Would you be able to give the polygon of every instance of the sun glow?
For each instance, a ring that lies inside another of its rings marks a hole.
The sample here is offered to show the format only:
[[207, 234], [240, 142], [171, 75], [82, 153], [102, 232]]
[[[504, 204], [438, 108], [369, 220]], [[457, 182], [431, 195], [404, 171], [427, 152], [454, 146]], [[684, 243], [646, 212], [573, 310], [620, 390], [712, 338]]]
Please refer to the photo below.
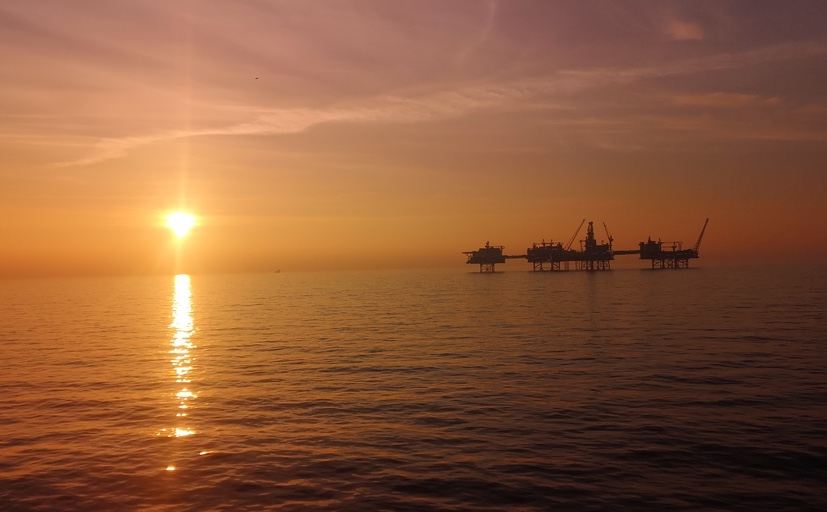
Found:
[[179, 212], [172, 212], [166, 216], [166, 225], [173, 230], [173, 231], [178, 238], [184, 238], [196, 224], [195, 216], [189, 213], [177, 211]]

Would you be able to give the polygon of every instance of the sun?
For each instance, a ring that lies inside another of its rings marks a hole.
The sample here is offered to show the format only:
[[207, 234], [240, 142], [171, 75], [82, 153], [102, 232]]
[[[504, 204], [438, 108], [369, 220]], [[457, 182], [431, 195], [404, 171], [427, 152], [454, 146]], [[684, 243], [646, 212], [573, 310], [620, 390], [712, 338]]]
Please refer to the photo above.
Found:
[[177, 238], [184, 238], [196, 224], [195, 216], [189, 213], [177, 211], [171, 213], [166, 216], [166, 225], [173, 230]]

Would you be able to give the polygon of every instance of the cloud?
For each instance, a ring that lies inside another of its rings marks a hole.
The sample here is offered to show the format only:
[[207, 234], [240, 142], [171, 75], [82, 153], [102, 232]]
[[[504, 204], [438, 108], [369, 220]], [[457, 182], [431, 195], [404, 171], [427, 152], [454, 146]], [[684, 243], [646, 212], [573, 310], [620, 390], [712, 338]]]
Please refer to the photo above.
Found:
[[483, 44], [488, 38], [494, 25], [498, 6], [496, 1], [492, 0], [489, 0], [486, 5], [487, 7], [484, 22], [478, 33], [459, 53], [457, 57], [457, 61], [461, 62], [467, 58], [467, 56]]
[[774, 107], [782, 104], [783, 100], [778, 97], [767, 97], [758, 95], [716, 92], [716, 93], [689, 95], [679, 95], [671, 98], [675, 104], [683, 106], [715, 107], [722, 108], [768, 107]]
[[699, 25], [695, 23], [679, 21], [672, 21], [667, 24], [665, 30], [666, 34], [673, 40], [681, 41], [694, 40], [703, 40], [705, 36], [703, 28]]
[[[407, 97], [387, 95], [376, 97], [361, 103], [325, 108], [286, 108], [259, 110], [254, 118], [244, 122], [187, 130], [169, 130], [147, 135], [107, 139], [100, 140], [88, 155], [76, 160], [55, 164], [56, 167], [87, 165], [124, 156], [130, 149], [162, 141], [201, 136], [273, 135], [299, 133], [325, 123], [420, 123], [460, 117], [481, 110], [512, 108], [519, 102], [529, 98], [547, 95], [561, 96], [589, 89], [658, 77], [683, 75], [762, 64], [772, 61], [809, 57], [827, 54], [827, 45], [819, 43], [790, 43], [737, 53], [727, 53], [675, 62], [663, 65], [622, 68], [599, 68], [584, 70], [567, 70], [543, 77], [438, 91], [416, 97]], [[771, 106], [782, 103], [780, 99], [741, 94], [713, 93], [712, 94], [678, 96], [673, 99], [677, 104], [722, 107]], [[249, 116], [249, 107], [241, 107], [237, 113]]]

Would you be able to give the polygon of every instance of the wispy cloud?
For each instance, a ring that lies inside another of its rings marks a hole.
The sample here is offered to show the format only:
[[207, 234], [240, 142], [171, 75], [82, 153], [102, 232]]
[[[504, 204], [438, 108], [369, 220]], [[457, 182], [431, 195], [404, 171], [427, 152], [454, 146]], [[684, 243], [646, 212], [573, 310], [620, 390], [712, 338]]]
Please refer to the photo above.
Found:
[[758, 95], [729, 93], [719, 92], [715, 93], [688, 95], [678, 95], [671, 98], [676, 105], [687, 106], [714, 107], [725, 108], [767, 107], [775, 107], [783, 104], [783, 100], [778, 97], [767, 97]]
[[[561, 96], [585, 90], [657, 77], [683, 75], [750, 66], [776, 61], [827, 54], [827, 44], [806, 42], [776, 45], [745, 52], [721, 54], [660, 65], [623, 68], [603, 68], [563, 71], [544, 77], [460, 88], [412, 97], [394, 96], [379, 96], [366, 102], [327, 108], [300, 108], [258, 109], [255, 117], [247, 121], [206, 128], [182, 130], [167, 130], [152, 134], [106, 139], [99, 141], [85, 158], [54, 164], [58, 167], [81, 166], [121, 157], [134, 148], [163, 141], [202, 136], [217, 136], [268, 135], [299, 133], [325, 123], [420, 123], [460, 117], [481, 110], [511, 108], [526, 99], [542, 96]], [[727, 106], [733, 107], [770, 106], [781, 102], [781, 98], [769, 98], [744, 94], [712, 93], [714, 94], [677, 96], [673, 101], [686, 105]], [[249, 106], [240, 109], [250, 115]]]
[[497, 2], [494, 0], [489, 0], [486, 5], [486, 10], [484, 22], [479, 30], [477, 36], [467, 43], [457, 55], [457, 61], [461, 63], [463, 61], [467, 58], [467, 56], [475, 50], [487, 40], [494, 25], [497, 9]]

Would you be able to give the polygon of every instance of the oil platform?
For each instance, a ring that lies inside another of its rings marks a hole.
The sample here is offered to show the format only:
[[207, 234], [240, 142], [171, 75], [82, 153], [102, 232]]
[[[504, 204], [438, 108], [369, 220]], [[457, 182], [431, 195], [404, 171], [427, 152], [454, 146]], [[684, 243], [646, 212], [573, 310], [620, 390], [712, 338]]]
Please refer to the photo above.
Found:
[[510, 259], [525, 258], [525, 255], [508, 256], [503, 254], [504, 246], [491, 246], [487, 241], [485, 246], [475, 251], [466, 251], [462, 253], [468, 257], [467, 264], [480, 264], [480, 273], [495, 272], [495, 265], [498, 263], [505, 263], [505, 259]]
[[639, 249], [629, 250], [613, 250], [613, 239], [604, 221], [603, 225], [608, 240], [599, 243], [595, 237], [593, 221], [588, 222], [586, 238], [580, 241], [580, 250], [571, 248], [586, 221], [584, 218], [577, 230], [566, 244], [543, 241], [539, 244], [535, 243], [521, 255], [505, 255], [503, 246], [492, 245], [488, 242], [476, 251], [463, 251], [467, 258], [467, 264], [479, 264], [481, 273], [495, 272], [495, 264], [505, 263], [506, 259], [524, 259], [533, 264], [533, 271], [565, 271], [572, 270], [593, 271], [610, 270], [615, 256], [628, 255], [639, 255], [639, 259], [651, 261], [652, 269], [689, 269], [689, 260], [699, 258], [699, 250], [709, 219], [706, 219], [698, 239], [692, 248], [683, 249], [681, 242], [670, 242], [654, 241], [650, 238], [645, 242], [639, 242]]
[[652, 269], [674, 269], [689, 268], [689, 259], [699, 258], [699, 251], [702, 239], [709, 220], [707, 218], [697, 240], [693, 247], [689, 249], [682, 249], [682, 242], [668, 242], [654, 241], [650, 238], [645, 242], [639, 242], [639, 248], [640, 260], [651, 260]]

